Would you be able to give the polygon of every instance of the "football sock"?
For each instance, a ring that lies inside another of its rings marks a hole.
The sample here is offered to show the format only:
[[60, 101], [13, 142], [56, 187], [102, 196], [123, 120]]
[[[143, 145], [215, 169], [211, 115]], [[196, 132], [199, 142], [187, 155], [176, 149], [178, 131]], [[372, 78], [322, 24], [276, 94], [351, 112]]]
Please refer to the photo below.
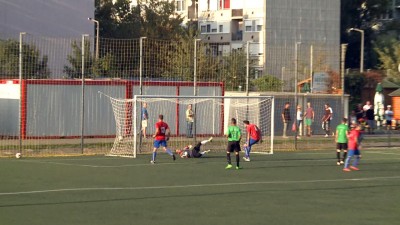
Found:
[[347, 151], [346, 150], [343, 154], [343, 160], [346, 159], [347, 155]]
[[237, 167], [239, 167], [239, 161], [240, 159], [239, 154], [236, 154], [236, 159]]
[[337, 151], [336, 156], [337, 156], [337, 160], [340, 161], [340, 151]]
[[344, 168], [348, 168], [350, 160], [351, 160], [351, 156], [348, 156], [345, 161], [345, 163]]
[[166, 148], [166, 153], [172, 156], [173, 154], [169, 148]]
[[249, 146], [245, 147], [245, 157], [248, 158], [249, 156], [249, 147], [247, 147]]
[[228, 164], [231, 164], [231, 160], [230, 153], [227, 153], [227, 160]]
[[360, 160], [360, 156], [356, 156], [354, 161], [353, 164], [354, 167], [357, 167]]
[[153, 152], [152, 157], [152, 161], [155, 161], [157, 153], [158, 152]]
[[203, 145], [209, 142], [209, 140], [205, 140], [201, 141], [201, 144]]

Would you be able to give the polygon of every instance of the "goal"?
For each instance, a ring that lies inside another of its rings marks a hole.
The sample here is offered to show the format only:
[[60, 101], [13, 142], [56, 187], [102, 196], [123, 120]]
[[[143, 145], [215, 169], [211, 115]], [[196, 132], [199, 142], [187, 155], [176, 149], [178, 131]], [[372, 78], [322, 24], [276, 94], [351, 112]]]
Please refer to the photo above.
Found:
[[[236, 118], [238, 125], [241, 129], [242, 133], [242, 147], [245, 142], [246, 134], [246, 129], [242, 120], [248, 120], [252, 123], [256, 124], [260, 129], [263, 137], [263, 142], [252, 146], [252, 153], [256, 153], [273, 154], [274, 128], [274, 98], [271, 96], [167, 96], [135, 95], [133, 99], [120, 99], [110, 98], [114, 112], [116, 124], [116, 137], [112, 148], [109, 155], [135, 157], [139, 153], [150, 153], [153, 148], [153, 140], [152, 135], [155, 131], [155, 124], [158, 120], [158, 115], [164, 115], [164, 120], [169, 126], [171, 133], [171, 137], [168, 143], [168, 147], [172, 150], [181, 149], [188, 145], [194, 145], [203, 140], [213, 137], [213, 140], [202, 147], [205, 150], [209, 150], [212, 152], [225, 152], [227, 141], [225, 135], [231, 118]], [[148, 125], [146, 132], [146, 137], [142, 136], [141, 125], [141, 108], [143, 103], [147, 103], [147, 110], [149, 114]], [[186, 109], [191, 105], [194, 113], [194, 121], [192, 127], [192, 137], [187, 135]]]

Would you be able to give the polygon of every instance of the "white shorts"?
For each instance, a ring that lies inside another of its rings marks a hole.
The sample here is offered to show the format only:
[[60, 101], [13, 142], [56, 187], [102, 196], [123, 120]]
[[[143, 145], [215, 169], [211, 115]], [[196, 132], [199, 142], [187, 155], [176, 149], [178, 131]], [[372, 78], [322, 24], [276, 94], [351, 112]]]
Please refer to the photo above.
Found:
[[145, 128], [147, 127], [147, 120], [142, 120], [142, 127]]

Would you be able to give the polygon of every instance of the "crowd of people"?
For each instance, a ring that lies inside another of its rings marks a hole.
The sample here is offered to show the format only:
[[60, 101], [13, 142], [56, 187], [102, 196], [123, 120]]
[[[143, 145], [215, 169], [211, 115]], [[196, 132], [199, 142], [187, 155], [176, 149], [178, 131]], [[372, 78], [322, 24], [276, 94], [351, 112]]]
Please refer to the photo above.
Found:
[[[374, 106], [368, 100], [365, 105], [359, 104], [357, 105], [356, 109], [352, 111], [349, 117], [348, 124], [357, 123], [370, 134], [374, 134], [377, 127], [377, 122], [382, 125], [388, 129], [390, 129], [395, 125], [393, 121], [393, 113], [391, 105], [387, 105], [386, 109], [381, 114], [381, 116], [377, 116], [374, 110]], [[312, 136], [312, 125], [315, 120], [315, 112], [309, 101], [307, 104], [307, 108], [303, 111], [301, 106], [299, 104], [296, 108], [296, 119], [292, 124], [291, 120], [290, 103], [286, 102], [283, 110], [281, 115], [283, 126], [282, 138], [288, 138], [288, 132], [290, 124], [292, 125], [292, 131], [295, 132], [295, 137], [299, 139], [302, 134], [301, 129], [305, 125], [305, 133], [308, 137]], [[336, 135], [331, 128], [331, 122], [333, 118], [333, 110], [329, 103], [324, 104], [323, 114], [321, 120], [321, 126], [324, 132], [324, 136], [327, 137]]]

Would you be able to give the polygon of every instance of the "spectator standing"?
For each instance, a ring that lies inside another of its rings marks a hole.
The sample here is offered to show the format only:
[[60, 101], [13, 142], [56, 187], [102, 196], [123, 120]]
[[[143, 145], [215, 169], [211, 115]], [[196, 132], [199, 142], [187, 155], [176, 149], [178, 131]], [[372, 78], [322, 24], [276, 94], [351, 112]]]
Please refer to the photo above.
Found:
[[324, 107], [325, 107], [324, 111], [324, 115], [322, 119], [322, 127], [325, 132], [325, 137], [328, 137], [331, 131], [330, 130], [331, 122], [333, 115], [333, 111], [329, 104], [327, 102]]
[[296, 124], [297, 138], [301, 138], [298, 136], [301, 136], [301, 127], [303, 120], [303, 114], [301, 106], [297, 106], [296, 119]]
[[387, 105], [387, 108], [385, 112], [385, 116], [387, 129], [391, 129], [392, 124], [393, 114], [394, 114], [391, 108], [391, 105]]
[[192, 109], [192, 105], [190, 105], [192, 104], [188, 105], [188, 107], [186, 111], [186, 117], [187, 127], [186, 134], [187, 138], [193, 138], [193, 132], [192, 134], [194, 119], [194, 113]]
[[304, 116], [305, 118], [305, 124], [307, 135], [308, 136], [310, 137], [312, 133], [312, 129], [311, 127], [314, 120], [315, 113], [312, 107], [310, 102], [307, 103], [307, 108]]
[[367, 126], [368, 132], [369, 134], [373, 134], [374, 132], [375, 126], [375, 122], [374, 109], [372, 105], [370, 105], [370, 106], [366, 111]]
[[287, 136], [287, 132], [289, 125], [291, 121], [290, 111], [289, 106], [290, 108], [290, 103], [288, 102], [286, 102], [284, 108], [284, 109], [281, 115], [282, 116], [283, 128], [283, 138], [288, 138]]

